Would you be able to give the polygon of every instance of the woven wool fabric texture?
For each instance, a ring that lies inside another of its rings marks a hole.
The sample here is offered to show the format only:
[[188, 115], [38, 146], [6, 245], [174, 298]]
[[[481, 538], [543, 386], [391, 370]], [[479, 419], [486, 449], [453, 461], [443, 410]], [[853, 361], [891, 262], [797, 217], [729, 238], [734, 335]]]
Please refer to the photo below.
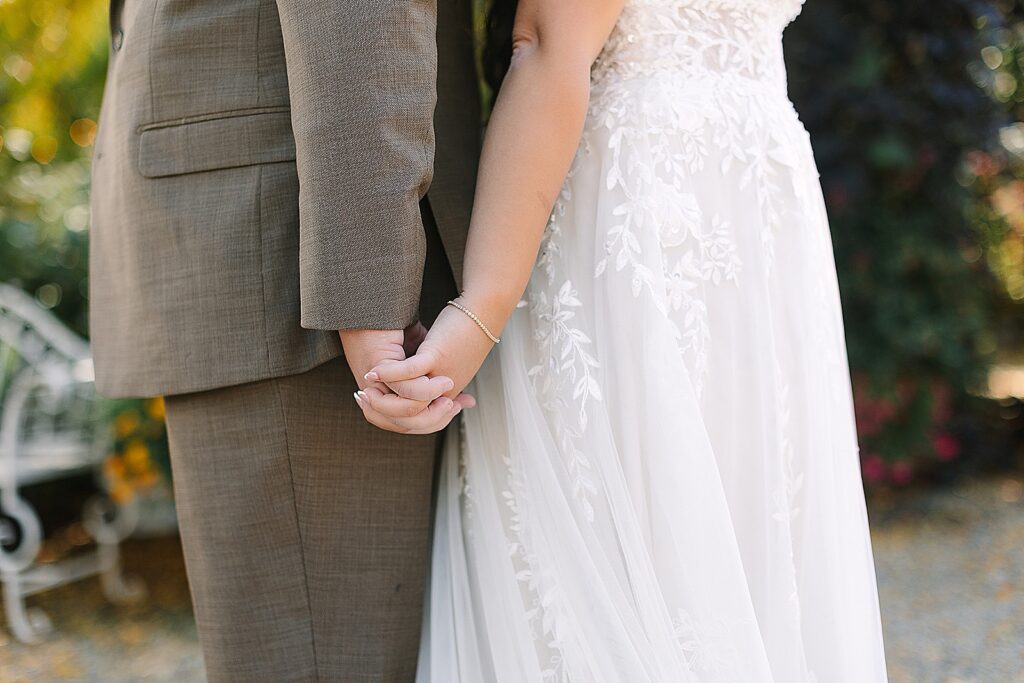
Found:
[[[203, 0], [147, 0], [125, 3], [115, 0], [111, 9], [112, 48], [93, 166], [90, 298], [92, 334], [99, 390], [109, 396], [168, 394], [197, 391], [304, 371], [340, 354], [336, 328], [402, 328], [424, 312], [420, 304], [447, 300], [460, 269], [479, 153], [479, 99], [473, 56], [470, 6], [466, 0], [323, 3], [306, 0]], [[447, 258], [454, 273], [428, 265]], [[443, 255], [427, 254], [431, 244], [443, 247]], [[421, 207], [425, 196], [432, 221]]]
[[401, 436], [369, 426], [350, 397], [356, 386], [343, 359], [334, 359], [306, 373], [203, 392], [169, 397], [166, 403], [176, 497], [184, 556], [209, 683], [412, 681], [419, 641], [431, 517], [431, 494], [438, 436]]

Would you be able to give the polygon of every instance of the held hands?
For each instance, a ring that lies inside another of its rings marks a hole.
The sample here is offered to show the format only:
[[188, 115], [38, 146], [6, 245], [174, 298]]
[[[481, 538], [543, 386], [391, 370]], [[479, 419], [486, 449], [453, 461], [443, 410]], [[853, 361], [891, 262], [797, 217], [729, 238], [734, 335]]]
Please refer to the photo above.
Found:
[[370, 370], [382, 363], [394, 363], [402, 361], [419, 348], [426, 334], [425, 328], [418, 323], [404, 330], [340, 330], [339, 334], [344, 348], [344, 354], [360, 389], [354, 397], [363, 410], [367, 420], [379, 428], [400, 433], [422, 434], [440, 431], [465, 407], [476, 405], [473, 397], [454, 391], [455, 382], [447, 376], [434, 374], [430, 377], [421, 376], [393, 382], [389, 387], [382, 382], [366, 378]]
[[[448, 424], [463, 407], [472, 407], [476, 403], [472, 397], [460, 393], [477, 372], [494, 344], [469, 316], [449, 305], [441, 313], [412, 356], [408, 357], [394, 353], [383, 356], [365, 375], [364, 380], [372, 383], [365, 391], [365, 399], [358, 401], [367, 420], [378, 427], [394, 421], [395, 396], [401, 396], [412, 387], [431, 387], [431, 392], [448, 385], [437, 402], [449, 398], [458, 406], [447, 419], [425, 420], [425, 424], [437, 427], [426, 431], [438, 431]], [[430, 392], [424, 391], [420, 396], [426, 396]]]

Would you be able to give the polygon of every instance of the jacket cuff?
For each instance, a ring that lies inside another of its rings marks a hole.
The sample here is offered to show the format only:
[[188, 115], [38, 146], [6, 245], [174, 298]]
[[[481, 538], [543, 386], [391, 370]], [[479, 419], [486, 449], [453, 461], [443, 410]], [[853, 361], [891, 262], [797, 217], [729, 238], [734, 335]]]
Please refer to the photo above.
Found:
[[401, 256], [381, 256], [344, 264], [322, 263], [300, 263], [300, 279], [301, 327], [314, 330], [367, 329], [402, 329], [417, 321], [425, 257], [420, 253]]

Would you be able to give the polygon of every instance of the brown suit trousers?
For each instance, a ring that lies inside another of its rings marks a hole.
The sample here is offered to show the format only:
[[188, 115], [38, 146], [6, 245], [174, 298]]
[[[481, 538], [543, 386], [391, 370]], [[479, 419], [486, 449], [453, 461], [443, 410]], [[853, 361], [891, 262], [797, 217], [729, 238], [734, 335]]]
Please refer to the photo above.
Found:
[[410, 437], [367, 428], [360, 412], [349, 409], [356, 386], [343, 359], [334, 359], [306, 373], [203, 392], [168, 397], [166, 405], [178, 515], [194, 607], [209, 682], [283, 683], [413, 681], [415, 670], [429, 542], [432, 481], [438, 439], [430, 436]]

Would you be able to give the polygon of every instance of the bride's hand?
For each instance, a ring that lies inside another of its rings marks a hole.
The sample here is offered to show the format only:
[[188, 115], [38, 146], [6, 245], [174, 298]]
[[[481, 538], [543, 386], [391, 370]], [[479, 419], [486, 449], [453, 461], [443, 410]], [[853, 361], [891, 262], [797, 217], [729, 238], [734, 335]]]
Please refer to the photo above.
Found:
[[[452, 379], [454, 387], [445, 395], [461, 403], [463, 408], [475, 406], [475, 400], [470, 396], [461, 393], [479, 369], [494, 344], [473, 320], [454, 307], [448, 306], [440, 314], [414, 356], [401, 361], [384, 361], [373, 368], [366, 376], [367, 381], [378, 381], [388, 384], [407, 381], [425, 377], [444, 376]], [[367, 390], [368, 405], [362, 406], [369, 419], [386, 404], [388, 396], [378, 391]]]

